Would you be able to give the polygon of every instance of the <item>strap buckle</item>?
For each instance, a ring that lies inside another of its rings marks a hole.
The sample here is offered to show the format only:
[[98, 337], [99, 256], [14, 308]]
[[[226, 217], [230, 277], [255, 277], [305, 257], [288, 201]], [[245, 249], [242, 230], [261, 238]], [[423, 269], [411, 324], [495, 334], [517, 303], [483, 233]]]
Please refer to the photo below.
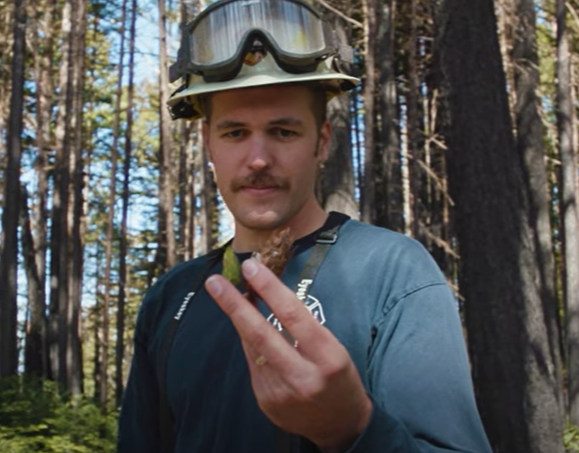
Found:
[[338, 235], [337, 231], [333, 230], [329, 230], [331, 231], [324, 231], [320, 233], [316, 239], [316, 243], [321, 244], [327, 244], [331, 245], [336, 243], [338, 239]]

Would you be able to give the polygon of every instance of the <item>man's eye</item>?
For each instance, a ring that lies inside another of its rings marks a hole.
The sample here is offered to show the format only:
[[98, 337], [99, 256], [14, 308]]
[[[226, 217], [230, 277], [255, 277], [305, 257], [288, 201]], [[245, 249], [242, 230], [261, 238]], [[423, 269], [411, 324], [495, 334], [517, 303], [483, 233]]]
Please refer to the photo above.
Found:
[[224, 134], [223, 133], [223, 137], [228, 138], [239, 138], [243, 136], [243, 130], [232, 130], [234, 131], [230, 131]]
[[274, 130], [274, 134], [277, 135], [282, 138], [291, 138], [296, 136], [298, 134], [294, 131], [280, 128], [278, 128]]

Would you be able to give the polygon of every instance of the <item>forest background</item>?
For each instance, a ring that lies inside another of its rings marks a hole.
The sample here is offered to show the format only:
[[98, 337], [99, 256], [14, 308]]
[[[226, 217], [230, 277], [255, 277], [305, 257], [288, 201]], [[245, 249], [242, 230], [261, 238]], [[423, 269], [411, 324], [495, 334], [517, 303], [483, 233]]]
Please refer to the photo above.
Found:
[[[353, 68], [364, 82], [350, 95], [332, 101], [329, 112], [334, 129], [333, 150], [316, 191], [324, 206], [411, 236], [422, 242], [436, 259], [460, 301], [478, 406], [495, 452], [546, 453], [579, 452], [579, 235], [577, 167], [577, 91], [579, 83], [579, 0], [315, 0], [314, 5], [326, 16], [342, 39], [351, 42], [357, 52]], [[181, 25], [206, 5], [203, 0], [0, 0], [0, 208], [2, 215], [0, 261], [0, 452], [111, 452], [115, 450], [116, 419], [130, 363], [135, 316], [144, 293], [159, 275], [175, 264], [207, 252], [231, 233], [230, 219], [216, 191], [197, 124], [171, 120], [163, 102], [178, 85], [168, 87], [168, 67], [176, 58]]]

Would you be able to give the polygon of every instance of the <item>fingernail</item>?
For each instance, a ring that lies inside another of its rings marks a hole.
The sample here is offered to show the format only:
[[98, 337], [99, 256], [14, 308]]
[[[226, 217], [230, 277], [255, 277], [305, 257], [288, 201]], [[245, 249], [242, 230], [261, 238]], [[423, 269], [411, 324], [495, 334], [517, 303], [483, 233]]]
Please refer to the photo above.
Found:
[[206, 287], [212, 296], [218, 296], [221, 294], [222, 290], [222, 286], [220, 282], [219, 281], [218, 277], [214, 276], [212, 276], [207, 279], [206, 283]]
[[258, 271], [258, 267], [254, 259], [249, 259], [244, 261], [242, 265], [242, 269], [243, 273], [246, 278], [250, 278], [254, 276]]

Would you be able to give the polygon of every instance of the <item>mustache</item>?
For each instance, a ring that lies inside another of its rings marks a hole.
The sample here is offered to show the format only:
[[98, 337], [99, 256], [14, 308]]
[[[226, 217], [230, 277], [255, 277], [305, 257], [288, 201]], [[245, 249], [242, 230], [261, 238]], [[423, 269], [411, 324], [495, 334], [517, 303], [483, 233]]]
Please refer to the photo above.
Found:
[[234, 193], [246, 187], [257, 188], [262, 188], [275, 187], [279, 189], [285, 190], [289, 189], [289, 182], [286, 178], [276, 177], [265, 171], [257, 171], [246, 176], [235, 179], [231, 182], [231, 189]]

